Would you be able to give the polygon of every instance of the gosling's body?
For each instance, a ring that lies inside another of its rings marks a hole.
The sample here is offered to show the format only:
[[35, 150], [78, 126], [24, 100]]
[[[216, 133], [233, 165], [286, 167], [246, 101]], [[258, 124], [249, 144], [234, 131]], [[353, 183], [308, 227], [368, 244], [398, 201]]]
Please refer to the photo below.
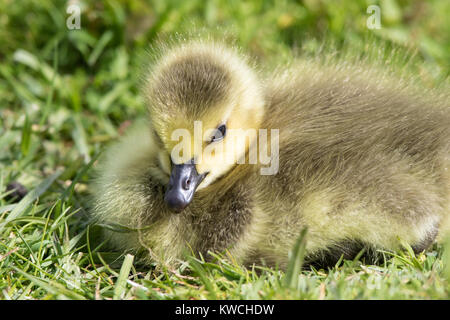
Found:
[[[285, 267], [288, 259], [288, 253], [303, 228], [307, 227], [307, 260], [322, 265], [333, 263], [343, 254], [349, 259], [363, 248], [395, 250], [400, 247], [400, 238], [419, 252], [434, 242], [440, 224], [450, 213], [450, 177], [449, 173], [450, 117], [448, 102], [430, 93], [422, 97], [407, 85], [378, 77], [376, 73], [352, 67], [327, 66], [305, 62], [294, 66], [285, 72], [273, 75], [261, 88], [264, 112], [257, 127], [267, 129], [279, 129], [279, 169], [276, 175], [260, 175], [261, 165], [244, 164], [232, 166], [195, 193], [193, 202], [180, 215], [170, 212], [163, 198], [170, 171], [167, 161], [161, 160], [162, 139], [151, 131], [161, 123], [144, 123], [138, 126], [107, 152], [96, 183], [94, 217], [104, 223], [117, 223], [141, 230], [129, 233], [109, 232], [113, 245], [122, 250], [144, 251], [144, 260], [172, 264], [182, 259], [186, 250], [208, 257], [208, 251], [221, 252], [228, 249], [237, 260], [244, 264], [263, 263]], [[201, 52], [206, 54], [215, 50], [207, 47]]]
[[[275, 176], [257, 176], [257, 211], [264, 226], [258, 254], [275, 263], [286, 263], [287, 252], [302, 226], [308, 226], [308, 260], [321, 265], [332, 265], [342, 256], [352, 259], [364, 246], [372, 259], [376, 258], [375, 249], [397, 250], [400, 246], [399, 239], [411, 245], [417, 253], [425, 249], [435, 240], [442, 219], [450, 215], [450, 177], [449, 173], [450, 127], [450, 110], [448, 102], [427, 96], [422, 97], [404, 83], [395, 83], [390, 80], [380, 80], [375, 71], [321, 66], [306, 64], [277, 78], [266, 90], [269, 109], [263, 127], [280, 128], [280, 170]], [[307, 78], [304, 74], [314, 75]]]

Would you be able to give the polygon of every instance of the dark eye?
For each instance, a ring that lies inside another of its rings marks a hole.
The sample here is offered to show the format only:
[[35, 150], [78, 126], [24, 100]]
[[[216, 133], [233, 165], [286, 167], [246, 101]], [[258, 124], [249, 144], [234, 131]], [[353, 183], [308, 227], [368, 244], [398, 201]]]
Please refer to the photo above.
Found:
[[226, 125], [221, 125], [216, 129], [215, 133], [211, 139], [211, 142], [215, 142], [223, 139], [226, 133]]

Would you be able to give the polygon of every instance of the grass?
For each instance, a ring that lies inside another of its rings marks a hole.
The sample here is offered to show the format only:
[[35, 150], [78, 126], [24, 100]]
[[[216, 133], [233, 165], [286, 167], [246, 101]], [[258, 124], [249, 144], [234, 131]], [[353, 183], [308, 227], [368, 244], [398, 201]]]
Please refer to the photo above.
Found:
[[[354, 55], [364, 54], [367, 48], [366, 39], [370, 36], [381, 42], [387, 50], [416, 51], [412, 70], [428, 86], [438, 86], [449, 77], [450, 45], [449, 3], [445, 1], [379, 1], [382, 17], [382, 30], [369, 30], [365, 27], [367, 2], [362, 0], [341, 2], [329, 1], [209, 1], [126, 1], [82, 2], [81, 30], [67, 30], [65, 1], [22, 1], [18, 4], [5, 0], [0, 3], [0, 160], [0, 299], [449, 299], [450, 254], [437, 244], [425, 252], [415, 256], [407, 246], [402, 252], [386, 253], [386, 262], [380, 266], [366, 265], [357, 259], [342, 261], [330, 270], [300, 270], [303, 244], [299, 242], [295, 248], [287, 272], [259, 267], [248, 269], [234, 263], [232, 257], [218, 256], [214, 264], [191, 258], [177, 270], [140, 266], [134, 263], [134, 257], [107, 249], [99, 237], [100, 226], [88, 226], [88, 185], [92, 166], [104, 147], [119, 136], [129, 122], [145, 113], [145, 107], [138, 91], [143, 54], [156, 39], [201, 28], [216, 34], [227, 31], [225, 38], [232, 38], [258, 61], [286, 61], [296, 52], [315, 55], [323, 40], [334, 42], [338, 49], [346, 46], [355, 48]], [[12, 181], [20, 181], [30, 192], [20, 202], [10, 199], [5, 187]]]

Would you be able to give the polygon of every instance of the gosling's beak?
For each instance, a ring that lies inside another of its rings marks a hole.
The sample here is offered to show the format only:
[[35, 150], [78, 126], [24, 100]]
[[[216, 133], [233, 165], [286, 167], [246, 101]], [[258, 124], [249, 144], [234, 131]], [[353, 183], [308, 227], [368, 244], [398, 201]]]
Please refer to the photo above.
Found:
[[198, 174], [194, 163], [187, 163], [185, 164], [173, 165], [173, 166], [167, 190], [165, 194], [165, 201], [170, 209], [178, 214], [189, 205], [193, 198], [196, 189], [207, 174]]

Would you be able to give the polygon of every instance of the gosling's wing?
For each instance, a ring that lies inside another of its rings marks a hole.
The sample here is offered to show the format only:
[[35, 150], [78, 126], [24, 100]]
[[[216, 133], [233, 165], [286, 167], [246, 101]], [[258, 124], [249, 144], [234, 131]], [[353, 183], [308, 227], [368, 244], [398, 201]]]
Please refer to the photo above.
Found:
[[94, 204], [93, 217], [104, 222], [111, 221], [124, 224], [132, 227], [140, 215], [150, 207], [161, 205], [163, 197], [159, 197], [163, 186], [168, 180], [167, 174], [161, 169], [160, 160], [160, 151], [147, 122], [139, 119], [132, 127], [128, 129], [125, 135], [106, 149], [95, 170], [95, 178], [92, 185]]

